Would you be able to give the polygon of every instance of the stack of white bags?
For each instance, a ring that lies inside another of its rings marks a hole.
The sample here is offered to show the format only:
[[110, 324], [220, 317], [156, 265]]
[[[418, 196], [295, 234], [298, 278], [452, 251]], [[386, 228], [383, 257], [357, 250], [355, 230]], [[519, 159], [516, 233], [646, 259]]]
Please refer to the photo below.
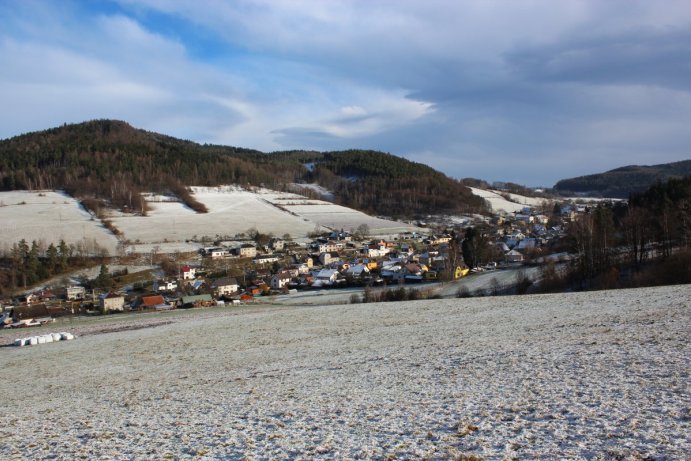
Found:
[[50, 333], [42, 335], [28, 337], [16, 339], [14, 343], [15, 346], [31, 346], [35, 345], [55, 342], [63, 340], [72, 340], [76, 338], [72, 333], [64, 332], [59, 333]]

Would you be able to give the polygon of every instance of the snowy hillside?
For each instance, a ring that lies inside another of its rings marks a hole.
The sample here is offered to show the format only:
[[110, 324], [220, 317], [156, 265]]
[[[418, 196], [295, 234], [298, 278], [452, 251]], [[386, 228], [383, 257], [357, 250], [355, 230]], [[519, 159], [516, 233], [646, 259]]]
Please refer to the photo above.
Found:
[[[172, 312], [144, 318], [120, 316], [70, 325], [78, 340], [26, 348], [0, 348], [0, 379], [8, 389], [31, 389], [4, 402], [0, 426], [6, 428], [0, 448], [1, 458], [124, 459], [553, 459], [593, 460], [685, 459], [691, 450], [689, 431], [691, 348], [691, 286], [667, 287], [536, 296], [439, 300], [399, 303], [279, 308], [259, 307]], [[15, 338], [8, 332], [1, 332], [6, 344]]]

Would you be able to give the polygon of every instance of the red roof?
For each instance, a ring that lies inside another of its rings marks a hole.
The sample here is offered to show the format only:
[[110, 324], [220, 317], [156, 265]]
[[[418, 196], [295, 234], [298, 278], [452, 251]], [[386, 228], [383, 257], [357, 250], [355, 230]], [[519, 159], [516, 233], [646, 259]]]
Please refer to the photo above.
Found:
[[142, 297], [142, 304], [145, 306], [155, 306], [159, 305], [166, 304], [165, 300], [164, 300], [163, 296], [159, 295], [156, 295], [152, 296], [146, 296]]

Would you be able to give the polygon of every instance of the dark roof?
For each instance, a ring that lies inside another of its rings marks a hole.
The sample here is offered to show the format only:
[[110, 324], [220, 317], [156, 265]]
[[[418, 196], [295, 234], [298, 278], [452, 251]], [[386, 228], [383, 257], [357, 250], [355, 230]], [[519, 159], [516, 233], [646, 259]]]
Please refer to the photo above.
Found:
[[12, 308], [12, 315], [15, 321], [36, 318], [41, 318], [58, 316], [64, 314], [65, 312], [64, 308], [60, 306], [49, 306], [45, 304], [35, 304], [37, 305], [24, 306], [20, 306]]
[[231, 277], [223, 277], [218, 279], [217, 279], [213, 282], [212, 287], [213, 288], [222, 287], [220, 286], [238, 285], [237, 281], [235, 278]]

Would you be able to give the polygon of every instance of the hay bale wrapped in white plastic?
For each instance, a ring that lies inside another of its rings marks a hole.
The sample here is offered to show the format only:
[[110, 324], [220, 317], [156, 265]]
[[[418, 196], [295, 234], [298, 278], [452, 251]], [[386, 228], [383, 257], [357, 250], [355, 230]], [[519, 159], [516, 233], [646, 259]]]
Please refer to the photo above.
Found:
[[25, 345], [25, 338], [17, 338], [19, 339], [15, 339], [14, 344], [16, 346], [21, 347]]
[[53, 339], [54, 342], [60, 341], [62, 338], [61, 334], [59, 333], [52, 333], [51, 335]]
[[46, 342], [46, 338], [43, 336], [36, 336], [37, 344], [45, 344]]
[[75, 336], [72, 334], [68, 332], [62, 332], [61, 335], [62, 340], [71, 340], [75, 339]]
[[34, 346], [33, 345], [39, 344], [38, 341], [38, 337], [34, 336], [28, 338], [28, 345]]
[[41, 336], [45, 339], [45, 343], [52, 343], [54, 341], [52, 335], [53, 334], [46, 334]]

